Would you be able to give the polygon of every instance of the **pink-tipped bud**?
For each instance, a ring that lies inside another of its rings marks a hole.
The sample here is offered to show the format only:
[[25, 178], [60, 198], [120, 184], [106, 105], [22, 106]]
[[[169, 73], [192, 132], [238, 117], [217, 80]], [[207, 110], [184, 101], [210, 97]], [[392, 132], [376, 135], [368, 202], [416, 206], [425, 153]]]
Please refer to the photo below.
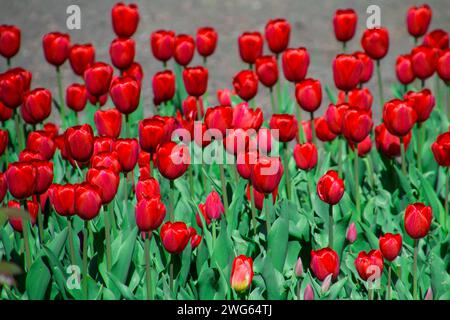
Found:
[[299, 257], [295, 266], [295, 273], [297, 277], [301, 277], [303, 274], [303, 264], [301, 258]]
[[356, 242], [355, 241], [357, 237], [357, 231], [355, 223], [352, 222], [349, 226], [347, 230], [346, 237], [347, 241], [350, 243]]
[[332, 274], [329, 274], [324, 280], [321, 287], [322, 294], [326, 293], [329, 290], [332, 278]]
[[219, 219], [220, 217], [224, 212], [224, 207], [221, 199], [219, 194], [214, 190], [207, 196], [205, 203], [205, 207], [206, 213], [209, 218], [213, 220]]
[[313, 288], [312, 288], [311, 284], [307, 284], [306, 289], [305, 287], [304, 295], [303, 299], [306, 300], [313, 300], [315, 299], [314, 294]]
[[433, 292], [431, 287], [427, 290], [424, 300], [433, 300]]

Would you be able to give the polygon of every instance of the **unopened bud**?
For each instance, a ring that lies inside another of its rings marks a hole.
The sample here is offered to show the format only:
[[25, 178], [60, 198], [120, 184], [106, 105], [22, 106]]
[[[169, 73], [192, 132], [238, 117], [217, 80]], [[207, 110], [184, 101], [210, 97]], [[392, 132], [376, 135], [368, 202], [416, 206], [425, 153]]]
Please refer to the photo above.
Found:
[[332, 274], [329, 274], [324, 280], [322, 284], [321, 289], [322, 293], [326, 293], [329, 289], [331, 282], [332, 278]]
[[295, 266], [295, 273], [297, 277], [301, 277], [303, 274], [303, 264], [301, 258], [299, 257]]
[[347, 229], [346, 238], [349, 243], [353, 243], [356, 240], [357, 236], [357, 232], [355, 223], [351, 223]]
[[311, 284], [307, 284], [307, 285], [304, 292], [304, 300], [312, 300], [316, 299], [314, 297], [314, 292], [312, 287]]

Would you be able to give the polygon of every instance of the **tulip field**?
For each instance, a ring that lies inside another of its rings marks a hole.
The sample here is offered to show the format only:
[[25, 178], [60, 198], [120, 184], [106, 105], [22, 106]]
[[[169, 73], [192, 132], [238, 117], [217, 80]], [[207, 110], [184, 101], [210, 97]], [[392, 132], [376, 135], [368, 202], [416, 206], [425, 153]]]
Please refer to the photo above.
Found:
[[[76, 44], [65, 32], [50, 32], [42, 36], [42, 62], [56, 80], [55, 91], [34, 82], [32, 73], [14, 62], [27, 43], [21, 42], [21, 28], [11, 25], [0, 25], [0, 57], [3, 61], [0, 77], [0, 300], [450, 300], [450, 220], [449, 216], [450, 144], [450, 56], [448, 29], [430, 29], [434, 9], [427, 5], [404, 7], [404, 35], [412, 44], [397, 58], [394, 70], [382, 63], [395, 43], [389, 36], [389, 24], [368, 29], [352, 8], [332, 12], [327, 26], [341, 48], [327, 67], [334, 83], [326, 83], [307, 69], [315, 62], [306, 45], [291, 41], [292, 25], [282, 17], [268, 21], [262, 30], [243, 30], [236, 40], [239, 52], [228, 52], [245, 65], [223, 88], [214, 93], [207, 84], [216, 76], [208, 68], [208, 58], [215, 53], [222, 31], [211, 26], [199, 28], [195, 35], [178, 34], [170, 30], [148, 30], [147, 54], [160, 64], [160, 71], [150, 75], [136, 60], [136, 28], [144, 28], [137, 4], [118, 3], [111, 8], [112, 35], [116, 37], [109, 45], [110, 61], [97, 61], [93, 44]], [[396, 83], [387, 83], [382, 76], [389, 72], [396, 75]], [[73, 72], [79, 81], [69, 84], [63, 76]], [[358, 43], [359, 51], [350, 53], [347, 43]], [[261, 105], [261, 95], [271, 94], [267, 105]], [[191, 63], [196, 54], [201, 58], [201, 65]], [[151, 91], [153, 100], [144, 98], [144, 90]], [[360, 39], [354, 37], [356, 30], [364, 30]], [[373, 83], [376, 93], [369, 90], [368, 83]]]

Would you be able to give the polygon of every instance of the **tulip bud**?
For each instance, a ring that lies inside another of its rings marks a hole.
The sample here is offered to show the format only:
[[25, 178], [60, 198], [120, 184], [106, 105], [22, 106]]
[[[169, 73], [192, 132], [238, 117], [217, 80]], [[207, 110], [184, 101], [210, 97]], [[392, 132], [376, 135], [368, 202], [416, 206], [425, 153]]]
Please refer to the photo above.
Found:
[[162, 203], [159, 197], [154, 197], [150, 199], [143, 198], [136, 203], [135, 211], [136, 223], [140, 232], [150, 232], [157, 229], [160, 226], [164, 219], [166, 214], [166, 209], [164, 203]]
[[321, 289], [322, 294], [324, 294], [329, 290], [332, 278], [332, 274], [329, 274], [325, 279], [322, 284]]
[[302, 277], [304, 269], [303, 271], [303, 265], [301, 257], [299, 257], [296, 263], [294, 271], [295, 271], [295, 275], [298, 277]]
[[431, 22], [432, 12], [431, 8], [426, 4], [419, 7], [413, 6], [408, 9], [407, 14], [406, 20], [408, 31], [410, 35], [416, 38], [420, 37], [424, 35], [428, 29], [430, 22]]
[[117, 138], [120, 134], [122, 127], [122, 114], [116, 109], [102, 110], [100, 109], [95, 112], [94, 116], [94, 120], [97, 130], [97, 131], [100, 136], [104, 136], [112, 138]]
[[329, 248], [324, 248], [316, 251], [312, 250], [311, 253], [311, 260], [310, 267], [313, 272], [317, 278], [321, 281], [325, 280], [328, 275], [332, 275], [332, 279], [336, 279], [339, 273], [339, 257], [335, 251]]
[[164, 247], [168, 252], [174, 254], [178, 254], [182, 252], [185, 248], [190, 238], [190, 234], [189, 230], [184, 222], [166, 222], [162, 227], [160, 231], [161, 240]]
[[36, 168], [32, 163], [22, 162], [9, 163], [6, 173], [5, 173], [9, 191], [14, 198], [19, 199], [25, 199], [29, 197], [34, 193], [36, 184], [37, 176], [37, 172]]
[[309, 54], [306, 48], [300, 47], [302, 48], [291, 49], [287, 49], [283, 52], [282, 57], [282, 62], [283, 72], [285, 77], [288, 81], [296, 83], [301, 81], [305, 79], [307, 72], [309, 66], [310, 60]]
[[70, 35], [56, 32], [46, 34], [43, 38], [43, 44], [44, 54], [47, 62], [57, 67], [61, 66], [65, 62], [69, 55], [70, 49]]
[[205, 206], [206, 213], [208, 217], [212, 220], [215, 220], [220, 219], [221, 215], [224, 214], [224, 207], [221, 199], [218, 193], [214, 190], [208, 195], [206, 199]]
[[312, 287], [311, 284], [307, 284], [307, 286], [305, 288], [303, 300], [308, 300], [306, 301], [313, 300], [314, 300], [314, 292]]
[[155, 164], [160, 172], [162, 176], [170, 180], [174, 180], [178, 178], [184, 174], [188, 168], [190, 163], [190, 158], [189, 151], [186, 145], [182, 144], [179, 145], [174, 142], [170, 141], [163, 144], [158, 147], [155, 156]]
[[334, 32], [337, 40], [345, 43], [346, 42], [352, 39], [355, 33], [357, 22], [357, 16], [356, 12], [352, 9], [338, 9], [335, 13], [333, 21]]
[[218, 89], [217, 92], [217, 97], [218, 101], [221, 106], [232, 106], [231, 97], [233, 94], [230, 89], [224, 88], [226, 89]]
[[65, 148], [71, 158], [75, 160], [80, 162], [84, 162], [88, 161], [91, 157], [93, 153], [93, 140], [94, 140], [92, 128], [87, 124], [79, 126], [75, 126], [67, 129], [64, 135], [64, 140]]
[[265, 37], [269, 48], [274, 54], [278, 54], [284, 51], [288, 47], [291, 28], [289, 23], [284, 19], [275, 19], [268, 21], [265, 27]]
[[389, 47], [389, 34], [387, 28], [375, 28], [371, 29], [366, 29], [363, 34], [361, 41], [361, 44], [366, 54], [370, 57], [375, 60], [379, 60], [383, 58], [387, 54]]
[[233, 79], [233, 86], [235, 90], [237, 95], [243, 100], [248, 101], [255, 97], [257, 93], [258, 89], [258, 77], [253, 71], [249, 70], [242, 70], [235, 75]]
[[111, 82], [111, 86], [109, 90], [110, 95], [113, 102], [116, 107], [121, 113], [126, 115], [130, 114], [136, 110], [139, 104], [140, 98], [141, 89], [140, 85], [137, 80], [131, 77], [127, 76], [117, 77]]
[[69, 54], [69, 61], [73, 71], [76, 75], [83, 76], [86, 69], [90, 67], [94, 63], [95, 59], [95, 49], [92, 44], [86, 44], [82, 45], [76, 44], [71, 47]]
[[173, 31], [159, 30], [152, 33], [150, 41], [151, 45], [151, 49], [154, 57], [160, 61], [165, 62], [169, 60], [173, 55], [175, 40], [175, 35]]
[[182, 73], [184, 85], [186, 90], [189, 95], [197, 97], [201, 97], [206, 92], [208, 83], [208, 69], [201, 66], [196, 66], [198, 67], [185, 68]]
[[302, 109], [310, 113], [316, 111], [320, 107], [322, 99], [322, 89], [321, 84], [319, 80], [310, 79], [306, 79], [296, 84], [295, 90], [295, 94], [297, 102]]
[[7, 59], [9, 59], [16, 55], [20, 48], [21, 36], [21, 32], [19, 28], [15, 26], [11, 25], [0, 25], [0, 54]]
[[356, 226], [354, 222], [352, 222], [349, 226], [347, 230], [346, 236], [346, 240], [350, 243], [352, 243], [356, 241], [357, 237], [357, 231]]
[[85, 107], [87, 103], [88, 98], [86, 88], [84, 85], [75, 83], [67, 87], [66, 92], [66, 105], [71, 109], [76, 112], [80, 112], [80, 111], [84, 110]]
[[340, 179], [337, 172], [333, 170], [329, 170], [327, 173], [320, 178], [317, 184], [317, 193], [320, 199], [330, 205], [334, 205], [338, 203], [342, 197], [345, 191], [344, 182], [342, 179]]
[[317, 162], [318, 154], [316, 146], [313, 143], [307, 142], [303, 144], [296, 144], [293, 151], [293, 156], [295, 161], [298, 168], [303, 170], [308, 171], [312, 169], [316, 166]]
[[[207, 225], [210, 225], [211, 221], [206, 213], [206, 208], [205, 204], [200, 203], [198, 206], [199, 210], [203, 217]], [[203, 226], [202, 220], [198, 212], [196, 214], [196, 220], [197, 224], [201, 229]]]
[[216, 48], [217, 43], [218, 39], [218, 35], [214, 28], [208, 27], [202, 27], [197, 30], [196, 41], [197, 50], [199, 54], [205, 58], [213, 54]]
[[182, 66], [187, 66], [191, 61], [194, 55], [195, 49], [195, 44], [194, 40], [190, 35], [180, 34], [175, 37], [174, 50], [174, 58], [177, 63]]
[[263, 51], [263, 39], [262, 35], [258, 32], [244, 32], [238, 39], [239, 51], [241, 59], [245, 62], [249, 64], [254, 64], [257, 58], [261, 56]]
[[198, 235], [196, 230], [192, 227], [190, 227], [189, 230], [190, 234], [190, 238], [191, 248], [194, 249], [199, 245], [202, 239], [203, 238], [199, 235]]
[[374, 278], [378, 278], [382, 276], [384, 265], [383, 256], [380, 250], [372, 250], [368, 253], [364, 252], [366, 251], [361, 251], [358, 255], [354, 262], [357, 271], [362, 280], [367, 281], [370, 277]]
[[253, 270], [253, 262], [252, 258], [244, 255], [241, 255], [236, 257], [233, 261], [230, 280], [231, 287], [237, 292], [242, 292], [248, 289], [252, 282], [254, 273]]
[[433, 300], [433, 292], [431, 287], [429, 287], [426, 293], [424, 300]]
[[447, 32], [441, 29], [437, 29], [432, 31], [425, 36], [423, 40], [423, 45], [442, 50], [445, 50], [449, 48], [449, 37]]
[[404, 224], [406, 231], [411, 238], [415, 239], [419, 239], [424, 237], [428, 234], [431, 224], [433, 216], [432, 212], [432, 208], [430, 206], [426, 206], [422, 203], [415, 203], [407, 206], [405, 213], [404, 220]]
[[382, 118], [387, 130], [392, 134], [401, 137], [406, 135], [411, 130], [415, 123], [417, 119], [417, 114], [413, 107], [413, 104], [411, 100], [402, 101], [398, 99], [395, 99], [388, 102], [384, 105]]
[[[384, 155], [391, 158], [400, 156], [401, 152], [400, 147], [400, 137], [390, 134], [385, 125], [386, 124], [382, 123], [375, 128], [375, 140], [377, 148]], [[406, 151], [407, 150], [412, 136], [411, 131], [403, 137], [404, 146]]]
[[175, 76], [172, 71], [166, 70], [161, 72], [157, 72], [154, 76], [152, 81], [152, 85], [154, 97], [154, 102], [157, 106], [165, 102], [172, 100], [175, 94]]
[[259, 56], [256, 61], [255, 68], [256, 74], [260, 82], [265, 86], [271, 88], [277, 83], [278, 79], [278, 70], [277, 61], [274, 56]]
[[450, 165], [450, 132], [446, 132], [446, 133], [441, 134], [437, 137], [436, 141], [432, 144], [431, 148], [435, 159], [437, 163], [441, 166], [445, 167], [449, 167]]
[[257, 161], [253, 168], [251, 175], [251, 181], [254, 188], [258, 191], [267, 195], [275, 191], [278, 186], [284, 171], [281, 162], [280, 158], [261, 156]]
[[348, 91], [353, 89], [357, 86], [360, 81], [363, 70], [363, 64], [360, 59], [357, 58], [353, 55], [343, 54], [339, 54], [333, 61], [333, 76], [335, 84], [337, 88], [344, 91]]
[[130, 38], [117, 38], [112, 41], [110, 45], [109, 52], [112, 64], [118, 69], [123, 70], [129, 68], [134, 61], [135, 53], [135, 41]]
[[402, 236], [399, 234], [386, 233], [385, 235], [379, 237], [379, 247], [382, 253], [384, 258], [385, 258], [389, 261], [393, 261], [399, 254], [401, 250], [402, 246]]
[[270, 121], [269, 125], [272, 130], [278, 130], [278, 138], [280, 142], [288, 142], [293, 140], [297, 136], [298, 130], [298, 123], [296, 117], [290, 114], [273, 114]]
[[76, 186], [75, 191], [75, 210], [77, 215], [82, 219], [86, 221], [94, 219], [99, 213], [102, 203], [100, 191], [97, 187], [92, 185], [88, 183], [83, 183]]

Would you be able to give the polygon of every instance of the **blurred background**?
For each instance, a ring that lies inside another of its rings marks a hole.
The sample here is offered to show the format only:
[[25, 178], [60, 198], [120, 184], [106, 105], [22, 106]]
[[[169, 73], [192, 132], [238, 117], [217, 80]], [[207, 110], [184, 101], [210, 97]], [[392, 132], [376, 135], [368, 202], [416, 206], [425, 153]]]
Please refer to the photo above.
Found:
[[[159, 29], [171, 29], [178, 33], [189, 33], [195, 37], [196, 29], [202, 26], [212, 26], [219, 32], [218, 46], [214, 55], [208, 59], [210, 104], [216, 104], [215, 93], [218, 88], [232, 88], [232, 76], [246, 66], [239, 58], [237, 43], [238, 36], [245, 31], [264, 31], [265, 24], [270, 18], [285, 17], [292, 25], [290, 47], [306, 46], [310, 54], [311, 60], [308, 77], [320, 79], [324, 85], [334, 88], [331, 67], [332, 60], [341, 50], [341, 44], [335, 40], [332, 24], [332, 18], [336, 9], [350, 7], [355, 9], [358, 14], [358, 29], [355, 36], [348, 44], [348, 51], [361, 50], [360, 41], [368, 15], [366, 11], [369, 5], [378, 5], [381, 9], [381, 24], [390, 30], [390, 50], [388, 55], [382, 62], [382, 71], [384, 82], [385, 100], [392, 99], [390, 85], [396, 81], [394, 66], [397, 55], [409, 52], [414, 44], [407, 32], [405, 21], [407, 9], [413, 5], [420, 5], [424, 1], [376, 0], [367, 1], [359, 0], [348, 1], [312, 0], [134, 0], [139, 8], [141, 18], [137, 32], [133, 37], [136, 42], [136, 60], [142, 64], [145, 75], [142, 89], [145, 102], [146, 114], [151, 114], [153, 110], [151, 80], [154, 73], [162, 69], [161, 63], [153, 58], [150, 50], [149, 37], [152, 31]], [[80, 1], [60, 0], [0, 0], [0, 24], [14, 24], [22, 29], [22, 42], [19, 54], [13, 58], [13, 65], [29, 69], [33, 74], [32, 87], [46, 87], [56, 94], [56, 78], [54, 67], [46, 62], [43, 53], [41, 40], [43, 35], [51, 31], [65, 32], [70, 34], [72, 43], [92, 43], [96, 49], [96, 59], [110, 63], [108, 51], [110, 43], [115, 37], [112, 29], [110, 12], [116, 0], [84, 0]], [[438, 28], [450, 31], [450, 4], [448, 0], [426, 0], [433, 10], [433, 15], [430, 30]], [[73, 3], [81, 8], [81, 30], [68, 30], [66, 24], [66, 8]], [[63, 66], [63, 85], [83, 81], [74, 75], [68, 61]], [[271, 110], [267, 89], [261, 85], [256, 101], [266, 111]], [[373, 107], [374, 113], [379, 115], [380, 108], [377, 95], [375, 72], [369, 86], [375, 98]], [[322, 114], [329, 102], [326, 96], [318, 113]], [[200, 57], [196, 55], [190, 66], [202, 63]], [[5, 61], [0, 59], [0, 70], [7, 68]], [[173, 66], [171, 60], [168, 68]]]

